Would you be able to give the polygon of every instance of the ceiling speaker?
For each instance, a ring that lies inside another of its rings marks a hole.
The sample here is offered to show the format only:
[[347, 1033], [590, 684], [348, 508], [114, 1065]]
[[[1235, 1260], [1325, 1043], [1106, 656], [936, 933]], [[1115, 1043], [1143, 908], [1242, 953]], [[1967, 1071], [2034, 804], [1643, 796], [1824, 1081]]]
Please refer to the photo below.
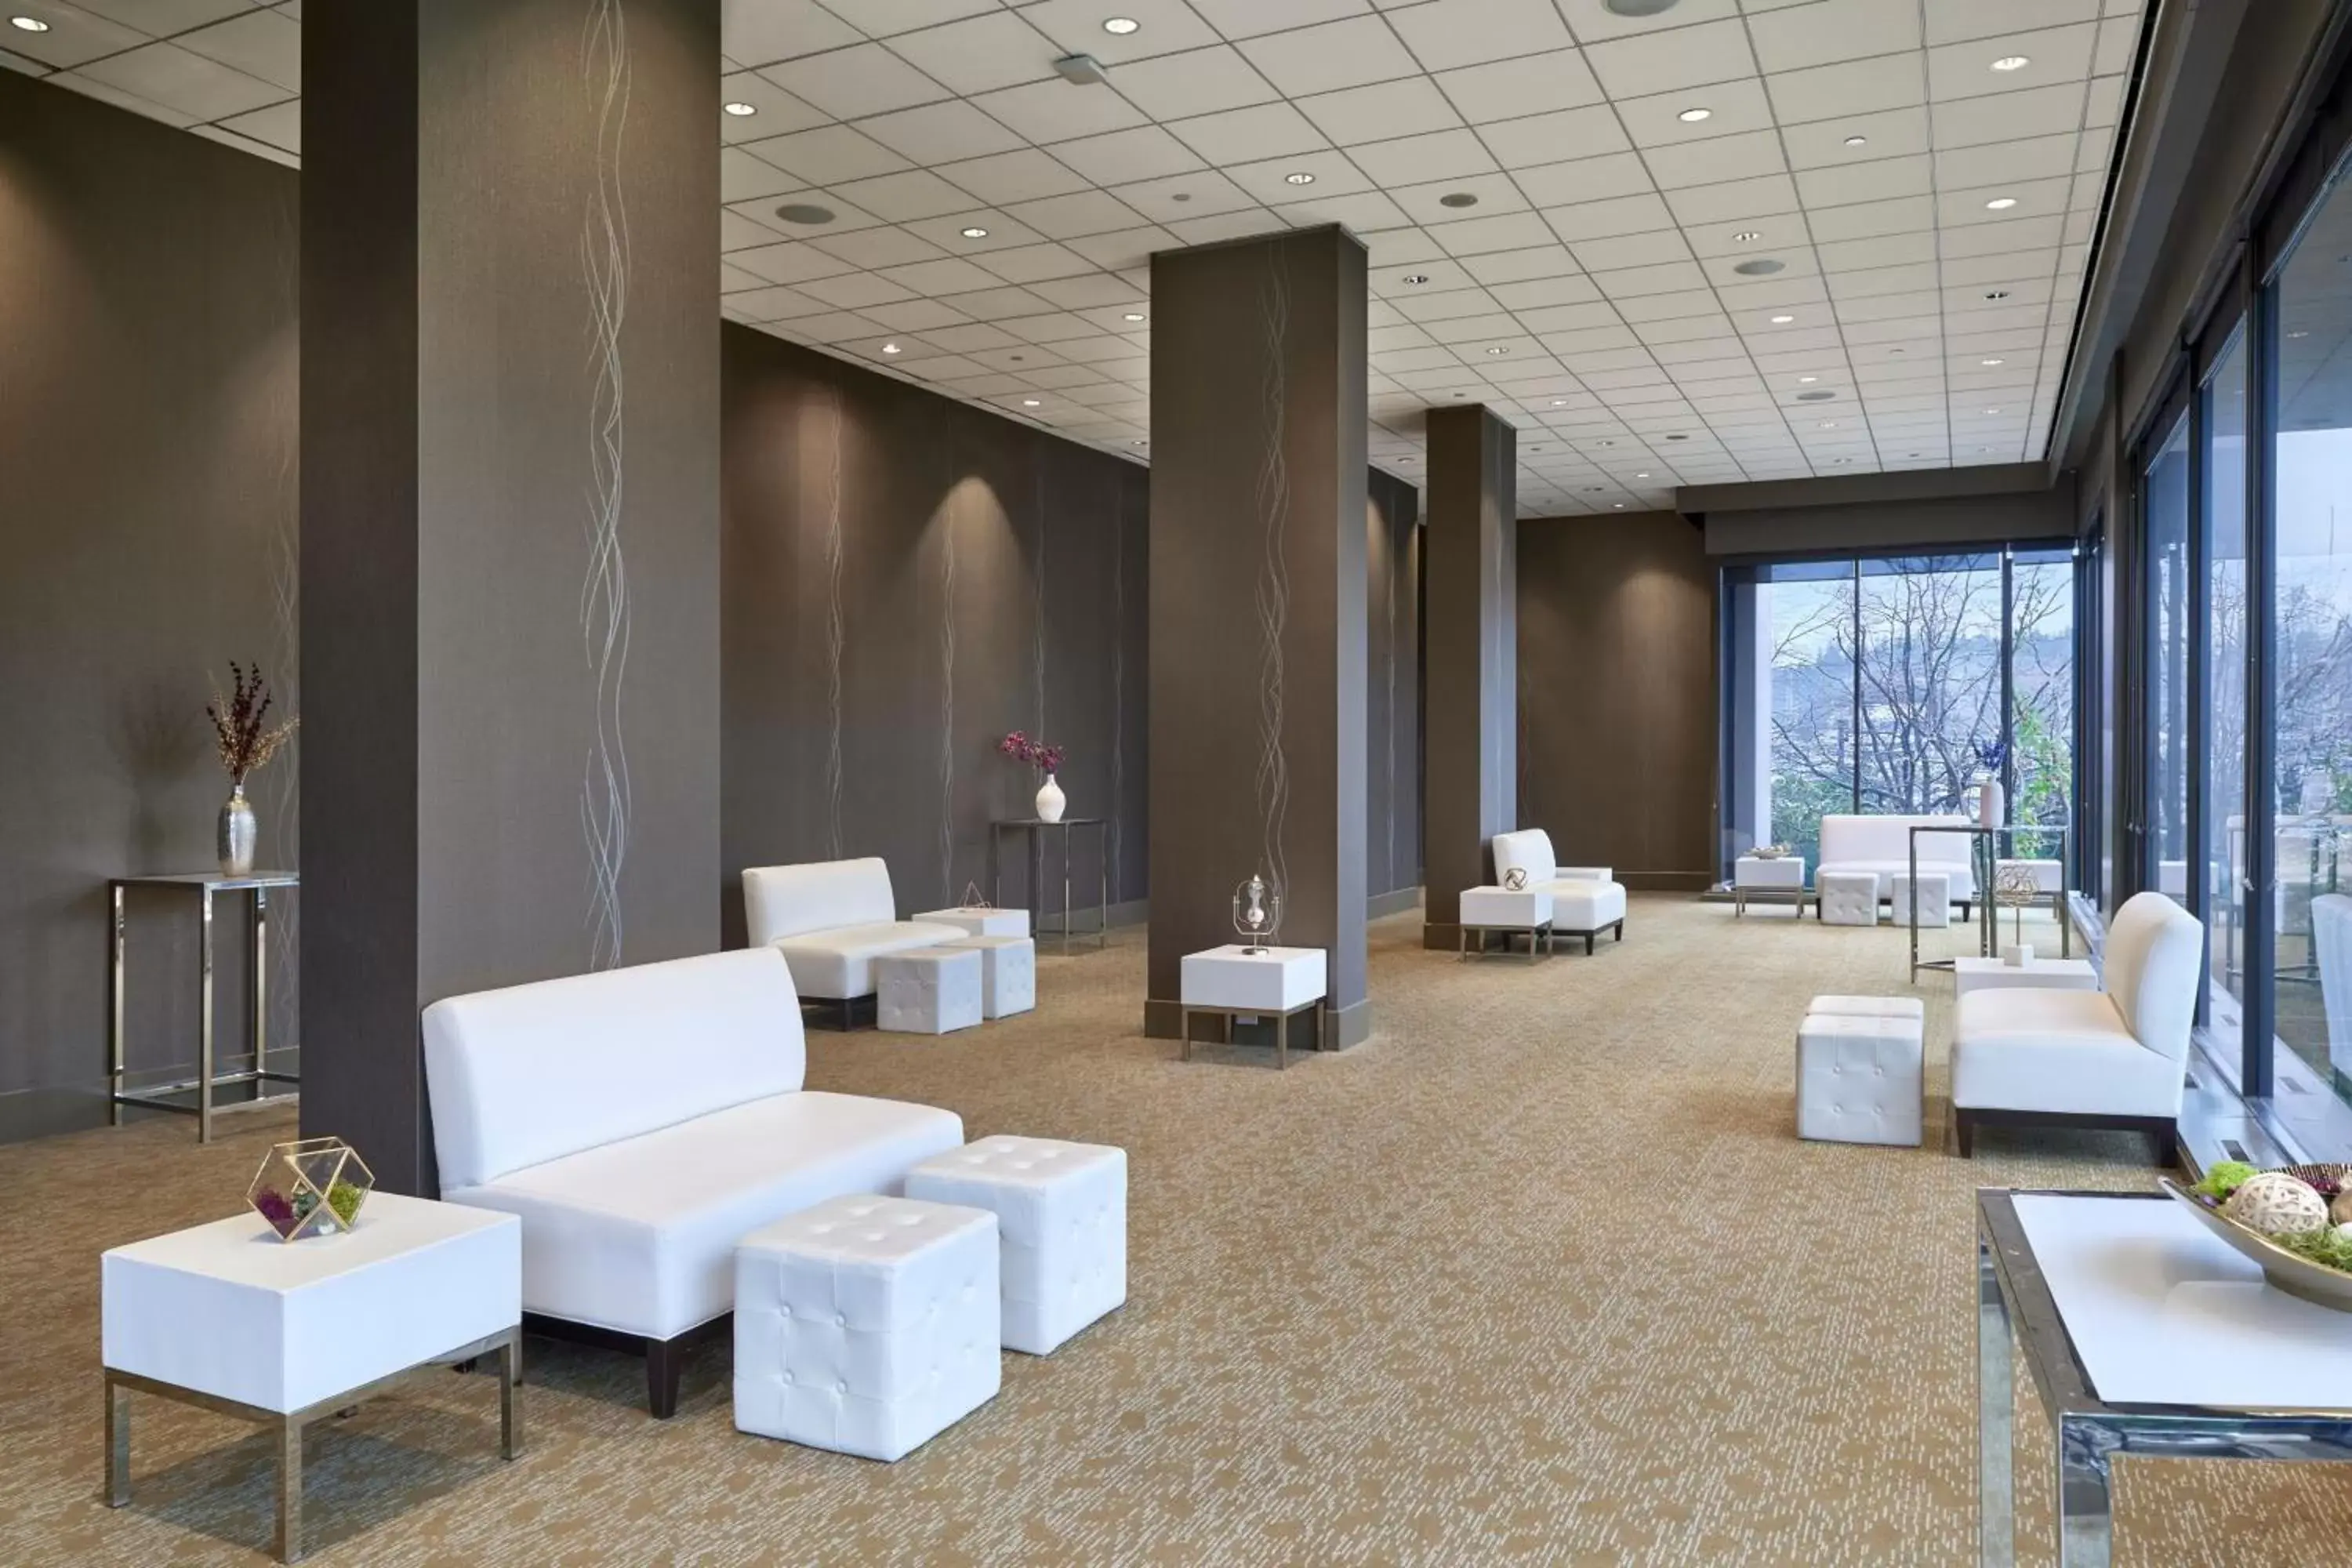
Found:
[[1659, 15], [1672, 8], [1678, 0], [1603, 0], [1603, 8], [1615, 15], [1631, 17], [1646, 17]]

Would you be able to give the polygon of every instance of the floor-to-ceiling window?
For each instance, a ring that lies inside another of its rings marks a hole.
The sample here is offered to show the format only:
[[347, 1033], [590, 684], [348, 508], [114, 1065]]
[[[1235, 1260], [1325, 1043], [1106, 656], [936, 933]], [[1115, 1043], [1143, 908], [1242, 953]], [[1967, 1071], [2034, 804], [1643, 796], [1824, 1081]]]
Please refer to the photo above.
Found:
[[[1732, 779], [1737, 817], [1752, 827], [1727, 835], [1727, 857], [1762, 833], [1816, 861], [1821, 816], [1835, 813], [1955, 814], [1971, 810], [1980, 780], [2000, 777], [2011, 792], [2011, 821], [2058, 828], [2072, 824], [2075, 768], [2076, 551], [2063, 545], [1930, 556], [1853, 557], [1727, 567], [1725, 600], [1755, 620], [1727, 628], [1726, 776]], [[2019, 854], [2057, 855], [2057, 837], [2017, 839]], [[1766, 765], [1750, 771], [1739, 760], [1752, 743]]]
[[2149, 724], [2145, 777], [2146, 850], [2153, 873], [2142, 880], [2185, 902], [2189, 900], [2189, 643], [2192, 598], [2189, 476], [2189, 418], [2184, 412], [2158, 446], [2145, 470], [2143, 496], [2147, 599], [2145, 710]]
[[2206, 868], [2202, 900], [2209, 950], [2209, 1024], [2216, 1048], [2232, 1058], [2239, 1053], [2244, 998], [2249, 877], [2246, 811], [2249, 560], [2246, 513], [2247, 355], [2242, 333], [2233, 339], [2200, 390], [2202, 457], [2200, 522], [2203, 542], [2205, 641], [2202, 655], [2205, 701], [2200, 717], [2205, 740], [2197, 838], [2193, 849]]
[[2273, 1014], [2276, 1037], [2352, 1099], [2352, 902], [2342, 863], [2352, 846], [2352, 184], [2340, 174], [2273, 283], [2270, 362], [2273, 366], [2270, 556], [2273, 576], [2266, 698], [2272, 721], [2271, 778], [2251, 816], [2273, 846], [2271, 915], [2274, 921]]

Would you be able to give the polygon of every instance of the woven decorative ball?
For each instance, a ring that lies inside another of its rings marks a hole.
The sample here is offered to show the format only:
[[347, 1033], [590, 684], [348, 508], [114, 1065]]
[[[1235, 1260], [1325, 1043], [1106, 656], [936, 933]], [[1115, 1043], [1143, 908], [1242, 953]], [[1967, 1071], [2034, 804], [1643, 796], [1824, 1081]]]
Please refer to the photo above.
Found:
[[2222, 1205], [2223, 1216], [2266, 1235], [2305, 1234], [2326, 1228], [2329, 1223], [2328, 1205], [2314, 1189], [2297, 1178], [2273, 1171], [2256, 1175], [2241, 1185]]
[[2336, 1197], [2331, 1205], [2330, 1218], [2338, 1226], [2352, 1224], [2352, 1189], [2347, 1189]]

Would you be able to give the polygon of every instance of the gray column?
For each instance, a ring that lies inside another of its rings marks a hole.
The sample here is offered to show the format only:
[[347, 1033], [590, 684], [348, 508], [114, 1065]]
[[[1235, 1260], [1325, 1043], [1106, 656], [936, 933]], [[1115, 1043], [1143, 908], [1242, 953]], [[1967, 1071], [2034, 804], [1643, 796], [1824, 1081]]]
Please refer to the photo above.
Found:
[[1424, 546], [1426, 700], [1424, 837], [1426, 947], [1451, 949], [1457, 945], [1459, 893], [1492, 879], [1487, 848], [1493, 835], [1517, 827], [1516, 430], [1483, 405], [1433, 410], [1427, 418], [1429, 481]]
[[718, 0], [373, 0], [312, 7], [303, 31], [301, 637], [305, 665], [302, 1131], [350, 1138], [391, 1191], [436, 1190], [417, 1014], [442, 994], [712, 950], [718, 938]]
[[1286, 898], [1279, 943], [1329, 952], [1323, 1046], [1353, 1045], [1371, 1028], [1365, 985], [1366, 850], [1366, 254], [1354, 238], [1334, 226], [1153, 257], [1153, 451], [1150, 536], [1150, 950], [1146, 1030], [1175, 1036], [1181, 955], [1233, 942], [1231, 894], [1254, 870], [1272, 874]]

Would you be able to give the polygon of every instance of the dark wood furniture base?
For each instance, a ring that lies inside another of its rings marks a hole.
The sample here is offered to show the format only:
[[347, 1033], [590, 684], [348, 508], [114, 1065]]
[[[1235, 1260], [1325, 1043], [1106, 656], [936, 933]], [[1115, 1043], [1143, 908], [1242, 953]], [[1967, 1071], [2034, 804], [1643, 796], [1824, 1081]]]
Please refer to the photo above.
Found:
[[801, 1005], [804, 1024], [835, 1032], [849, 1032], [856, 1029], [877, 1027], [878, 994], [869, 994], [864, 996], [842, 999], [803, 999]]
[[2088, 1130], [2137, 1131], [2150, 1138], [2157, 1167], [2168, 1170], [2179, 1163], [2178, 1125], [2174, 1119], [1954, 1107], [1957, 1153], [1965, 1158], [1973, 1158], [1974, 1135], [1978, 1128], [2058, 1127]]
[[1615, 941], [1622, 943], [1623, 939], [1624, 921], [1621, 919], [1610, 925], [1581, 931], [1566, 930], [1555, 931], [1554, 935], [1565, 937], [1571, 941], [1580, 937], [1584, 943], [1586, 955], [1595, 954], [1598, 937], [1605, 932], [1612, 933]]
[[731, 1333], [732, 1313], [724, 1314], [667, 1340], [657, 1340], [527, 1311], [521, 1324], [524, 1332], [643, 1357], [646, 1361], [647, 1407], [653, 1418], [666, 1420], [675, 1415], [685, 1352], [697, 1344]]

